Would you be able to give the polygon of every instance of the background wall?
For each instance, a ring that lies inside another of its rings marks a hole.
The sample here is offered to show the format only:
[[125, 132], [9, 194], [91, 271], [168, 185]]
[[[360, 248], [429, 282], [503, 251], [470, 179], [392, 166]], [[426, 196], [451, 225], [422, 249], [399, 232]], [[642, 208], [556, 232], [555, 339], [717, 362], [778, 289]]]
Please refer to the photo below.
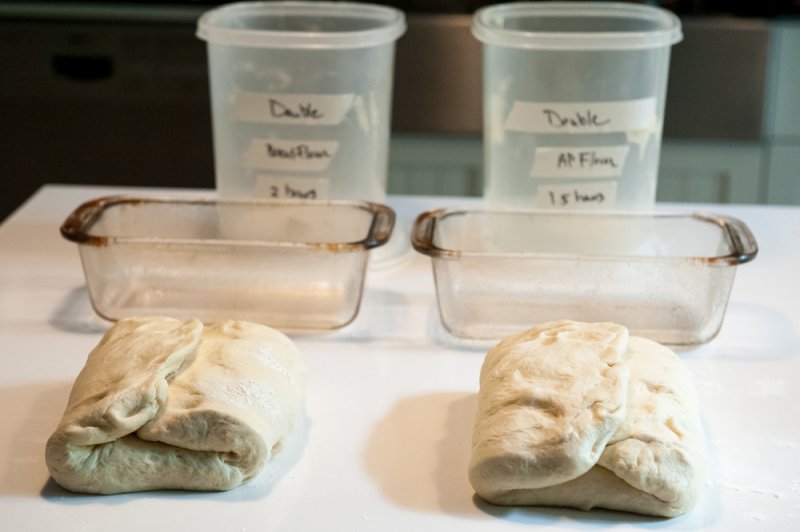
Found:
[[[161, 186], [214, 187], [205, 44], [193, 35], [202, 6], [89, 4], [0, 2], [0, 220], [45, 182]], [[800, 19], [775, 17], [683, 16], [685, 40], [673, 49], [658, 193], [658, 200], [800, 204]], [[469, 32], [470, 14], [408, 13], [409, 32], [398, 41], [389, 193], [479, 195], [482, 189], [481, 102], [481, 48]]]

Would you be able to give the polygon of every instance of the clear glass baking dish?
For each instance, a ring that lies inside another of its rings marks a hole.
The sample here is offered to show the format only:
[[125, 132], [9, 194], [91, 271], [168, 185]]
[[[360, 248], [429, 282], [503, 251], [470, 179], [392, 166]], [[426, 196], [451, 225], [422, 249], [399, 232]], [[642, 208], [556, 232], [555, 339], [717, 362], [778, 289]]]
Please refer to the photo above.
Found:
[[548, 320], [614, 321], [628, 327], [631, 332], [671, 346], [692, 346], [708, 342], [718, 333], [724, 316], [737, 265], [753, 260], [757, 253], [757, 244], [747, 225], [736, 219], [705, 214], [568, 212], [564, 211], [490, 211], [459, 209], [439, 209], [420, 214], [411, 232], [414, 249], [431, 257], [440, 317], [445, 328], [456, 337], [478, 340], [496, 340]]
[[116, 196], [96, 199], [78, 207], [61, 225], [62, 236], [77, 243], [92, 304], [99, 315], [111, 320], [138, 315], [165, 315], [181, 318], [195, 317], [207, 322], [233, 318], [260, 322], [282, 330], [327, 330], [342, 327], [354, 319], [359, 309], [370, 249], [386, 244], [394, 228], [395, 214], [387, 205], [358, 201], [242, 200], [147, 198]]

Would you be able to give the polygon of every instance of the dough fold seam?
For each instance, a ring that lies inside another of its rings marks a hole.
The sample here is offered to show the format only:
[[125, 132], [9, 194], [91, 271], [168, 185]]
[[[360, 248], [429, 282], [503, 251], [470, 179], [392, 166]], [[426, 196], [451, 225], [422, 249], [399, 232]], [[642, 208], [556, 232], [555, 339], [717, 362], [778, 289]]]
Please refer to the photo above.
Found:
[[62, 421], [47, 442], [45, 459], [55, 481], [72, 492], [111, 493], [160, 489], [217, 490], [232, 489], [257, 474], [290, 432], [303, 407], [304, 366], [293, 343], [282, 334], [265, 326], [246, 322], [222, 322], [205, 326], [197, 320], [183, 321], [160, 317], [125, 319], [113, 325], [89, 356], [73, 387]]

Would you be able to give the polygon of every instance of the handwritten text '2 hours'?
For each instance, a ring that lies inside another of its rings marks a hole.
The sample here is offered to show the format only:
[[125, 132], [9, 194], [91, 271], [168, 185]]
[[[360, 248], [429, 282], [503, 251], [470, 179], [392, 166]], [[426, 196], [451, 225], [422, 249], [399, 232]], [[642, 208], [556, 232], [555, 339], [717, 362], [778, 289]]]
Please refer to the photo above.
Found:
[[278, 185], [270, 185], [269, 190], [269, 196], [272, 198], [286, 198], [309, 199], [318, 199], [318, 194], [316, 188], [303, 189], [291, 185], [285, 182], [282, 186]]

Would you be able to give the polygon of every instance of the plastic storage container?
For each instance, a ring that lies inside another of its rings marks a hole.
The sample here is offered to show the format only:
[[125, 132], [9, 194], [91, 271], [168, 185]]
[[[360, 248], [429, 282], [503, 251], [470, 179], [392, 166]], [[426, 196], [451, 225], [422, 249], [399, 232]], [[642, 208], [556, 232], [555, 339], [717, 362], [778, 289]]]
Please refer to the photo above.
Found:
[[757, 254], [757, 243], [745, 224], [732, 218], [701, 214], [655, 214], [546, 211], [491, 211], [450, 209], [425, 212], [416, 219], [411, 240], [418, 251], [431, 257], [441, 320], [445, 328], [456, 337], [478, 340], [497, 340], [543, 322], [559, 319], [616, 322], [629, 328], [630, 332], [671, 346], [691, 346], [707, 342], [717, 334], [723, 320], [737, 265], [752, 260]]
[[587, 2], [525, 2], [490, 6], [476, 11], [472, 32], [484, 45], [484, 111], [485, 195], [491, 208], [568, 208], [647, 209], [654, 206], [670, 51], [671, 46], [682, 38], [680, 21], [674, 14], [658, 8], [628, 3]]
[[404, 14], [396, 9], [374, 5], [339, 2], [244, 2], [225, 5], [209, 11], [198, 20], [197, 36], [207, 41], [210, 81], [217, 189], [223, 196], [320, 199], [356, 199], [382, 201], [386, 191], [391, 98], [395, 41], [405, 30]]
[[156, 314], [182, 318], [197, 318], [209, 322], [232, 318], [260, 322], [282, 330], [322, 330], [340, 328], [356, 317], [361, 299], [369, 250], [385, 243], [392, 233], [395, 216], [391, 208], [375, 203], [352, 201], [251, 201], [116, 197], [99, 198], [78, 207], [60, 227], [64, 237], [78, 244], [91, 300], [96, 312], [111, 321], [131, 316]]

